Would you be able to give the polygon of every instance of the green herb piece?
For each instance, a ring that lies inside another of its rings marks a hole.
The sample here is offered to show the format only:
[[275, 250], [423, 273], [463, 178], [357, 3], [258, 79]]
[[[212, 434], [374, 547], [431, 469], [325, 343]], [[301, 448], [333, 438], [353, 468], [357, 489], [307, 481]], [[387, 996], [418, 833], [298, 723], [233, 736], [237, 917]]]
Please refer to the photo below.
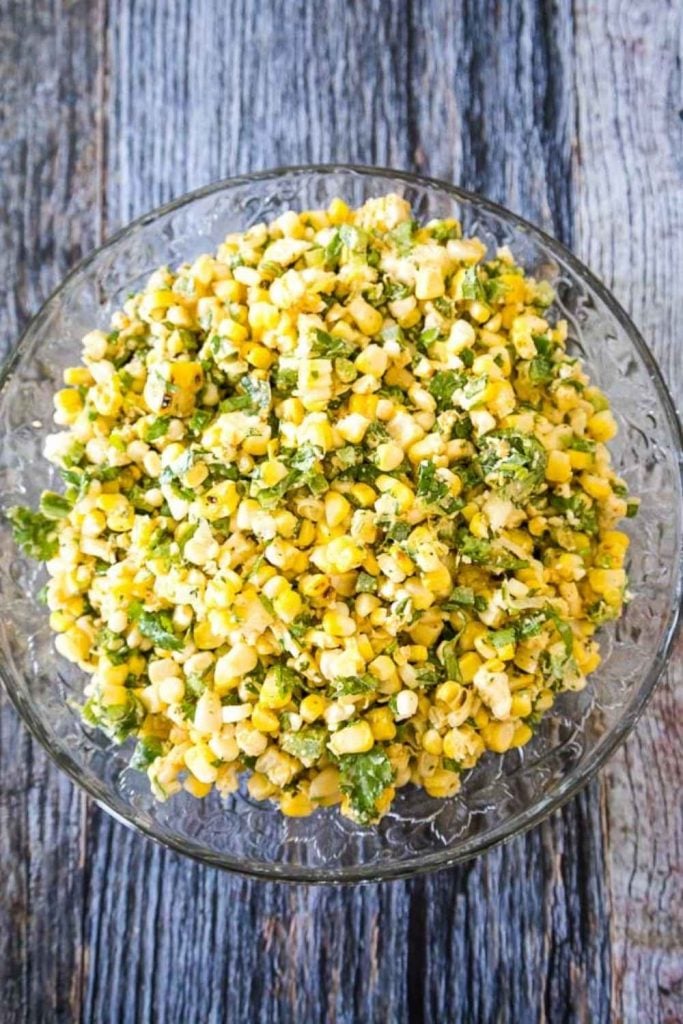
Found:
[[554, 494], [551, 499], [551, 508], [556, 512], [564, 515], [570, 527], [580, 530], [592, 536], [598, 533], [599, 527], [597, 510], [587, 497], [580, 494], [574, 494], [567, 498]]
[[334, 680], [330, 683], [330, 688], [334, 696], [346, 696], [363, 694], [372, 692], [377, 689], [378, 682], [376, 678], [368, 674], [360, 676], [341, 677]]
[[145, 432], [145, 440], [148, 442], [152, 442], [166, 435], [169, 429], [170, 419], [169, 417], [160, 417], [153, 421], [147, 428]]
[[423, 460], [418, 465], [416, 494], [424, 504], [438, 506], [446, 515], [450, 515], [462, 507], [463, 503], [451, 494], [449, 484], [438, 475], [438, 470], [434, 463], [428, 460]]
[[154, 612], [146, 611], [140, 602], [134, 601], [129, 605], [128, 615], [131, 620], [136, 623], [141, 634], [153, 642], [155, 646], [163, 649], [179, 651], [184, 647], [184, 642], [175, 635], [171, 615], [166, 612]]
[[512, 571], [528, 567], [529, 562], [516, 557], [503, 548], [495, 547], [492, 543], [474, 537], [470, 534], [463, 531], [458, 535], [457, 546], [459, 554], [465, 557], [475, 564], [484, 565], [493, 571]]
[[58, 520], [66, 517], [72, 509], [73, 503], [63, 495], [48, 491], [45, 491], [41, 496], [39, 505], [40, 511], [46, 518], [53, 520]]
[[15, 541], [28, 556], [41, 561], [48, 561], [57, 554], [58, 548], [57, 532], [54, 519], [49, 518], [42, 513], [25, 507], [15, 506], [7, 510], [6, 516], [12, 527]]
[[356, 593], [374, 593], [377, 589], [377, 581], [375, 577], [361, 570], [358, 574], [356, 581]]
[[446, 371], [438, 371], [431, 380], [429, 386], [429, 391], [436, 401], [438, 413], [451, 409], [454, 405], [454, 401], [453, 397], [456, 391], [462, 388], [466, 381], [466, 377], [462, 373], [455, 371], [450, 370]]
[[548, 384], [554, 378], [555, 363], [547, 356], [543, 356], [539, 355], [532, 359], [529, 364], [528, 372], [530, 381], [536, 385]]
[[478, 441], [479, 452], [478, 465], [485, 483], [503, 496], [519, 503], [527, 501], [544, 483], [547, 456], [542, 446], [533, 436], [519, 433], [511, 430], [502, 430], [487, 434]]
[[471, 266], [465, 272], [462, 279], [461, 288], [462, 299], [486, 302], [486, 294], [478, 273], [476, 266]]
[[313, 357], [336, 358], [346, 358], [352, 355], [355, 350], [348, 342], [341, 338], [331, 334], [323, 330], [316, 328], [312, 333], [310, 353]]
[[141, 772], [145, 772], [155, 760], [163, 754], [164, 748], [162, 741], [156, 737], [148, 737], [138, 741], [130, 761], [130, 767]]
[[489, 634], [488, 639], [492, 645], [496, 650], [500, 650], [510, 644], [514, 644], [516, 639], [516, 634], [514, 628], [510, 627], [498, 630]]
[[146, 714], [144, 707], [137, 697], [129, 690], [125, 703], [114, 705], [103, 705], [95, 695], [86, 702], [82, 710], [82, 717], [87, 724], [99, 728], [117, 743], [121, 743], [139, 728]]
[[443, 607], [447, 609], [454, 607], [474, 607], [475, 603], [475, 595], [472, 588], [461, 586], [454, 589]]
[[348, 754], [339, 758], [342, 792], [348, 795], [351, 807], [357, 820], [362, 824], [369, 825], [378, 817], [377, 802], [381, 795], [393, 783], [394, 773], [386, 751], [382, 747], [376, 746], [366, 753]]
[[303, 727], [296, 732], [283, 732], [280, 736], [280, 745], [285, 752], [297, 758], [306, 768], [310, 768], [318, 762], [325, 752], [325, 748], [328, 737], [327, 729], [322, 726]]

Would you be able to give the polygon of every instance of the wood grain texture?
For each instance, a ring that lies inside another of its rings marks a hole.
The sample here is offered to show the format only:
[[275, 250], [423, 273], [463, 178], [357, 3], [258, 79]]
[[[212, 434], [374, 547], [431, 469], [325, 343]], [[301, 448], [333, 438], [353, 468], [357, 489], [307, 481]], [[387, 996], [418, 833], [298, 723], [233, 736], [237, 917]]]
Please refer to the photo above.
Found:
[[[0, 217], [0, 358], [28, 318], [77, 258], [96, 243], [93, 212], [97, 204], [97, 178], [94, 142], [96, 117], [93, 88], [98, 60], [96, 29], [88, 1], [68, 4], [5, 3], [0, 9]], [[55, 770], [38, 744], [32, 742], [2, 692], [0, 704], [0, 1018], [7, 1021], [44, 1021], [76, 1019], [81, 1003], [83, 975], [83, 888], [82, 855], [84, 797]]]
[[[680, 60], [681, 6], [674, 1], [651, 6], [611, 0], [608, 4], [577, 3], [577, 182], [575, 192], [577, 253], [599, 273], [634, 319], [655, 354], [679, 406], [683, 397], [683, 365], [680, 328], [683, 306], [683, 90]], [[683, 685], [683, 643], [681, 639], [664, 683], [658, 689], [635, 733], [611, 761], [603, 776], [606, 788], [613, 924], [614, 1009], [619, 1018], [663, 1022], [683, 1021]]]
[[[345, 160], [414, 168], [483, 192], [541, 224], [574, 247], [605, 277], [653, 341], [665, 370], [681, 376], [674, 331], [682, 311], [668, 288], [681, 268], [680, 70], [676, 63], [678, 23], [675, 4], [608, 3], [474, 0], [407, 2], [196, 0], [7, 3], [0, 0], [2, 206], [13, 213], [1, 226], [0, 318], [12, 337], [82, 248], [160, 202], [221, 176], [287, 163]], [[263, 884], [202, 868], [129, 833], [92, 804], [87, 805], [44, 759], [6, 708], [0, 719], [0, 994], [2, 1020], [193, 1024], [197, 1022], [475, 1022], [674, 1021], [683, 1018], [680, 997], [681, 940], [674, 930], [682, 832], [670, 780], [682, 781], [672, 694], [664, 692], [607, 775], [538, 829], [466, 866], [415, 881], [342, 889]], [[631, 224], [632, 244], [623, 248], [624, 224]]]

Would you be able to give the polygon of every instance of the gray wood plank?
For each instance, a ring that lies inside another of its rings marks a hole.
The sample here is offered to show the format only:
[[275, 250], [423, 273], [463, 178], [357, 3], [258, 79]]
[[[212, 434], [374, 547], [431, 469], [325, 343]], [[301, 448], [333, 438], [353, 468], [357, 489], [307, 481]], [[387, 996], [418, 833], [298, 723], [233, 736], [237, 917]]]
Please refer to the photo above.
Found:
[[[0, 210], [0, 360], [9, 350], [25, 321], [78, 257], [96, 243], [96, 163], [92, 140], [95, 128], [96, 14], [86, 1], [66, 4], [6, 3], [0, 6]], [[55, 769], [37, 744], [31, 741], [3, 692], [0, 699], [0, 1016], [4, 1022], [71, 1021], [78, 1016], [81, 999], [83, 876], [82, 872], [83, 798]]]
[[[658, 341], [660, 359], [681, 384], [675, 342], [681, 302], [667, 290], [680, 276], [680, 72], [676, 64], [677, 8], [608, 0], [603, 12], [578, 0], [493, 2], [298, 2], [102, 0], [101, 5], [35, 0], [0, 6], [0, 115], [0, 198], [10, 214], [1, 225], [0, 324], [11, 337], [82, 249], [148, 208], [217, 177], [278, 164], [336, 159], [414, 167], [484, 192], [532, 218], [581, 251]], [[496, 1021], [675, 1020], [680, 1014], [680, 935], [674, 930], [681, 837], [674, 782], [681, 780], [673, 691], [664, 692], [611, 772], [609, 789], [596, 783], [541, 828], [463, 867], [411, 882], [342, 889], [268, 885], [204, 869], [132, 835], [90, 804], [82, 822], [82, 800], [34, 748], [9, 708], [0, 714], [0, 997], [7, 1020], [218, 1022]], [[614, 973], [609, 929], [610, 886], [614, 908]], [[98, 88], [98, 47], [107, 66]], [[631, 245], [618, 245], [632, 223]]]
[[[577, 116], [580, 141], [576, 196], [576, 251], [600, 274], [633, 317], [656, 356], [679, 406], [683, 398], [683, 361], [681, 357], [680, 323], [683, 310], [683, 86], [679, 56], [683, 10], [677, 2], [630, 3], [613, 0], [600, 5], [577, 2]], [[632, 737], [612, 760], [606, 772], [616, 1014], [623, 1020], [663, 1022], [683, 1020], [683, 824], [681, 794], [683, 787], [683, 645], [680, 641], [668, 673]]]

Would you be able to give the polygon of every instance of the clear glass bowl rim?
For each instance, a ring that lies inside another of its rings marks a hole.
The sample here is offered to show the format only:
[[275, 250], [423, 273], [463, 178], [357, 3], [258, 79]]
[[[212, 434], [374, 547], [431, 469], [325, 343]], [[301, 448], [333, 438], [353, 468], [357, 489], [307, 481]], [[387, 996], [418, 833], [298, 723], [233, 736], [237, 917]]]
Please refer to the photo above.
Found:
[[[650, 699], [671, 655], [680, 625], [683, 588], [683, 544], [679, 553], [677, 583], [663, 640], [629, 712], [613, 728], [607, 741], [589, 754], [580, 769], [570, 772], [549, 796], [518, 812], [482, 837], [475, 836], [458, 847], [393, 865], [312, 870], [281, 863], [276, 870], [266, 865], [246, 863], [226, 855], [211, 852], [194, 843], [156, 834], [154, 830], [110, 807], [49, 738], [25, 697], [18, 693], [0, 660], [0, 681], [26, 727], [62, 771], [112, 817], [160, 845], [205, 864], [244, 875], [270, 880], [319, 884], [372, 882], [411, 877], [466, 861], [533, 828], [569, 800], [590, 781], [632, 730]], [[101, 254], [116, 247], [119, 242], [167, 214], [217, 192], [251, 184], [274, 182], [284, 177], [348, 173], [360, 177], [382, 177], [415, 186], [436, 189], [456, 200], [486, 211], [531, 236], [568, 267], [593, 290], [623, 330], [646, 366], [670, 430], [679, 463], [679, 517], [682, 511], [683, 475], [683, 432], [675, 405], [656, 361], [636, 326], [605, 285], [564, 245], [532, 223], [491, 200], [441, 180], [381, 166], [333, 163], [286, 166], [225, 178], [189, 192], [131, 221], [78, 261], [31, 318], [0, 371], [0, 393], [22, 355], [25, 342], [53, 302], [68, 289], [71, 280], [84, 272]]]

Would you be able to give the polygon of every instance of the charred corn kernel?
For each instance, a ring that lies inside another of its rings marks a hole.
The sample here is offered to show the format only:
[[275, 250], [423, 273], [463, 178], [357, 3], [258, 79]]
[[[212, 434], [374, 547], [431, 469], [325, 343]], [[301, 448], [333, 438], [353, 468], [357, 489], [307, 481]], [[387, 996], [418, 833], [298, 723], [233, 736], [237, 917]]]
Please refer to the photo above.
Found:
[[374, 738], [370, 724], [366, 720], [361, 720], [343, 728], [334, 733], [330, 739], [329, 746], [333, 753], [338, 757], [346, 754], [367, 752], [374, 746]]
[[586, 430], [594, 440], [605, 443], [613, 439], [617, 432], [617, 425], [612, 414], [609, 410], [605, 409], [596, 413], [588, 419], [586, 426]]
[[546, 468], [546, 479], [551, 482], [558, 483], [566, 483], [571, 477], [572, 471], [571, 462], [568, 453], [564, 451], [554, 450], [549, 453]]

